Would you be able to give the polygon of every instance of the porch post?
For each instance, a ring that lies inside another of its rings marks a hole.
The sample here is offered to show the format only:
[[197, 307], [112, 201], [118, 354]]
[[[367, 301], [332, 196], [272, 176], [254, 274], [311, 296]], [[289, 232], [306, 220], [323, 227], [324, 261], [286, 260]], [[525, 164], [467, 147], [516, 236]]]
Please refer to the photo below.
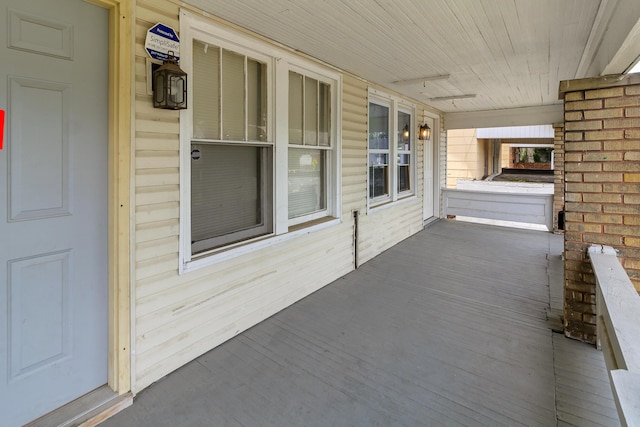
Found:
[[587, 249], [592, 244], [610, 245], [617, 250], [620, 260], [636, 289], [640, 291], [640, 74], [566, 81], [560, 82], [560, 97], [564, 99], [565, 120], [564, 125], [565, 137], [564, 152], [565, 182], [565, 298], [564, 311], [565, 334], [570, 337], [592, 343], [596, 342], [595, 278], [587, 256]]

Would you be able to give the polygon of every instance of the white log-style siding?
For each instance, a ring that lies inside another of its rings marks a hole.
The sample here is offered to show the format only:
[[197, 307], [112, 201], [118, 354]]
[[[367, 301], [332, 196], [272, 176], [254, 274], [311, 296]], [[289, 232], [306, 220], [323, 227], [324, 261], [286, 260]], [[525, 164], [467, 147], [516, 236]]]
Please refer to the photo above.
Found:
[[[367, 143], [368, 83], [343, 73], [341, 115], [341, 182], [342, 222], [288, 239], [279, 239], [272, 246], [179, 275], [180, 189], [180, 117], [179, 112], [153, 109], [147, 81], [149, 66], [144, 46], [146, 30], [158, 22], [179, 29], [179, 6], [171, 1], [159, 1], [138, 1], [136, 9], [135, 84], [134, 198], [135, 203], [134, 232], [133, 336], [132, 389], [136, 393], [191, 360], [349, 272], [354, 268], [354, 210], [359, 212], [359, 263], [364, 262], [422, 229], [422, 144], [417, 145], [415, 196], [391, 206], [367, 211]], [[421, 104], [416, 111], [416, 123], [423, 121]]]
[[367, 143], [368, 125], [367, 118], [368, 112], [367, 83], [347, 75], [343, 79], [342, 105], [342, 199], [343, 221], [353, 223], [353, 212], [358, 211], [358, 220], [360, 221], [366, 213], [367, 193]]
[[[413, 184], [414, 194], [391, 204], [379, 206], [366, 210], [367, 186], [367, 125], [365, 120], [365, 128], [364, 141], [361, 149], [362, 161], [364, 166], [360, 171], [365, 188], [361, 191], [360, 196], [364, 203], [363, 208], [360, 213], [358, 259], [359, 264], [363, 263], [419, 231], [423, 228], [423, 189], [424, 177], [423, 172], [424, 156], [423, 149], [425, 144], [431, 144], [432, 142], [416, 141], [416, 148], [414, 153], [416, 172]], [[415, 123], [424, 124], [423, 106], [419, 104], [415, 111]], [[366, 109], [363, 113], [368, 114], [368, 104], [364, 92]], [[384, 92], [383, 88], [375, 87]]]

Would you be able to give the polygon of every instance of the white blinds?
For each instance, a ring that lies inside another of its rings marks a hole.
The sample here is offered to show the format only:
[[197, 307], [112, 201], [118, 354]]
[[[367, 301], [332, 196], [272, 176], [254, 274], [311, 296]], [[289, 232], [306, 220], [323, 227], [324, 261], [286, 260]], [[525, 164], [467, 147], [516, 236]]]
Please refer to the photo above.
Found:
[[318, 81], [309, 77], [305, 77], [305, 104], [304, 113], [305, 119], [304, 123], [305, 135], [305, 145], [309, 145], [313, 146], [318, 145], [317, 131], [318, 129]]
[[261, 204], [261, 147], [199, 144], [192, 144], [191, 179], [191, 233], [192, 243], [247, 229], [260, 225], [262, 221]]
[[194, 108], [193, 117], [194, 127], [193, 138], [200, 139], [243, 141], [267, 141], [267, 102], [266, 65], [240, 54], [194, 40], [193, 65]]
[[219, 63], [220, 53], [219, 48], [205, 44], [194, 39], [193, 48], [193, 71], [192, 84], [194, 88], [193, 93], [193, 134], [194, 138], [208, 139], [220, 139], [220, 113], [219, 109], [220, 89], [220, 67]]
[[289, 112], [288, 116], [289, 120], [289, 144], [303, 145], [303, 104], [304, 100], [303, 87], [304, 78], [301, 74], [290, 71], [289, 74]]
[[318, 107], [318, 135], [319, 145], [327, 147], [331, 145], [330, 131], [331, 125], [331, 96], [330, 85], [320, 82], [319, 84]]
[[251, 59], [247, 59], [247, 110], [248, 140], [253, 141], [267, 141], [267, 109], [266, 105], [267, 101], [266, 66], [261, 63]]
[[330, 107], [331, 99], [331, 87], [327, 84], [295, 72], [289, 71], [289, 144], [330, 147], [331, 111]]
[[288, 153], [288, 215], [290, 219], [320, 211], [326, 209], [326, 181], [325, 177], [326, 151], [322, 150], [294, 148], [289, 148]]
[[241, 141], [245, 139], [245, 111], [244, 107], [245, 95], [245, 87], [244, 56], [223, 49], [222, 58], [222, 100], [223, 132], [222, 139], [229, 140]]

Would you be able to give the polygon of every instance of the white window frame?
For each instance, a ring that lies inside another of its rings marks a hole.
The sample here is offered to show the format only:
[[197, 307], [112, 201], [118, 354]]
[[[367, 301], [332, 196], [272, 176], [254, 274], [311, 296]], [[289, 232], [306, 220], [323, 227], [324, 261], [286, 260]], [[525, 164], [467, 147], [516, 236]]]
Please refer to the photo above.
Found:
[[[191, 165], [191, 143], [199, 139], [192, 139], [193, 127], [193, 85], [188, 86], [189, 108], [180, 111], [180, 228], [179, 273], [183, 274], [277, 244], [287, 240], [338, 224], [341, 219], [341, 181], [340, 177], [341, 139], [341, 102], [342, 80], [341, 74], [312, 61], [299, 57], [294, 53], [214, 22], [185, 10], [180, 10], [181, 48], [181, 68], [190, 76], [192, 72], [193, 43], [195, 39], [253, 58], [267, 64], [267, 141], [247, 141], [248, 145], [255, 146], [260, 145], [272, 147], [273, 166], [273, 196], [270, 204], [273, 214], [273, 230], [271, 234], [216, 248], [193, 255], [191, 248], [191, 187], [190, 183]], [[327, 156], [327, 210], [290, 220], [288, 214], [288, 108], [289, 70], [323, 81], [331, 86], [331, 154]], [[224, 140], [223, 143], [243, 143]]]
[[[395, 190], [397, 193], [397, 198], [401, 198], [415, 194], [416, 188], [415, 175], [416, 163], [415, 159], [416, 151], [415, 147], [417, 143], [417, 126], [415, 118], [416, 116], [416, 109], [407, 107], [403, 104], [398, 104], [395, 112], [396, 132], [393, 134], [396, 139], [399, 132], [398, 116], [400, 112], [410, 115], [409, 131], [410, 133], [410, 150], [398, 150], [398, 141], [396, 140], [393, 148], [395, 151], [393, 160], [395, 169]], [[405, 154], [408, 153], [410, 157], [409, 167], [410, 171], [409, 178], [409, 189], [401, 192], [398, 188], [399, 183], [398, 168], [399, 165], [397, 161], [400, 154]]]
[[[330, 146], [314, 146], [293, 144], [289, 144], [288, 127], [287, 128], [287, 151], [290, 149], [314, 149], [325, 152], [325, 175], [326, 209], [306, 215], [288, 219], [289, 226], [292, 226], [327, 217], [338, 217], [335, 206], [337, 201], [335, 196], [338, 189], [333, 183], [337, 183], [338, 177], [336, 163], [336, 155], [338, 143], [337, 138], [337, 129], [339, 125], [337, 121], [337, 111], [340, 105], [336, 105], [337, 89], [339, 78], [329, 78], [327, 75], [311, 69], [312, 64], [308, 63], [306, 68], [293, 63], [288, 66], [287, 75], [289, 77], [289, 70], [326, 84], [331, 88], [330, 93], [331, 112], [330, 121]], [[288, 102], [289, 98], [287, 95], [287, 118], [288, 116]]]
[[[389, 150], [388, 148], [389, 161], [388, 165], [389, 169], [389, 194], [371, 198], [369, 194], [370, 172], [369, 155], [372, 151], [369, 147], [369, 142], [367, 137], [367, 206], [369, 210], [412, 197], [416, 197], [417, 186], [416, 179], [417, 159], [416, 161], [417, 145], [417, 108], [415, 104], [409, 103], [402, 99], [370, 87], [368, 96], [367, 109], [370, 103], [388, 107], [390, 120], [389, 127]], [[397, 139], [398, 131], [398, 112], [403, 112], [411, 115], [410, 126], [410, 177], [410, 187], [408, 191], [398, 192], [398, 164], [397, 159], [399, 151], [397, 147], [398, 143]], [[374, 154], [378, 150], [373, 150]], [[368, 123], [366, 128], [369, 129]]]

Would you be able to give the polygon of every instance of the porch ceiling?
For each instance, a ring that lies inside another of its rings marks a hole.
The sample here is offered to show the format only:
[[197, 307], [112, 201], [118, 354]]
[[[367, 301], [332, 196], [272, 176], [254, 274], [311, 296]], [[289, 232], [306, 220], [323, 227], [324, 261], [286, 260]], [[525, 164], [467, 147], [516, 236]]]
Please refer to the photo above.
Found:
[[[373, 82], [385, 86], [446, 113], [458, 115], [455, 127], [463, 127], [469, 120], [460, 119], [460, 114], [482, 112], [483, 122], [495, 112], [487, 127], [531, 123], [537, 109], [555, 114], [559, 111], [558, 89], [559, 81], [599, 75], [609, 63], [638, 19], [640, 11], [627, 0], [494, 0], [480, 1], [458, 0], [296, 0], [241, 0], [187, 0], [191, 5]], [[507, 109], [518, 109], [521, 113], [509, 116], [509, 124], [494, 119]], [[465, 95], [476, 95], [457, 99], [437, 99]], [[434, 76], [450, 76], [442, 79], [421, 79]], [[550, 123], [549, 118], [536, 121]], [[621, 22], [620, 14], [628, 21]]]

